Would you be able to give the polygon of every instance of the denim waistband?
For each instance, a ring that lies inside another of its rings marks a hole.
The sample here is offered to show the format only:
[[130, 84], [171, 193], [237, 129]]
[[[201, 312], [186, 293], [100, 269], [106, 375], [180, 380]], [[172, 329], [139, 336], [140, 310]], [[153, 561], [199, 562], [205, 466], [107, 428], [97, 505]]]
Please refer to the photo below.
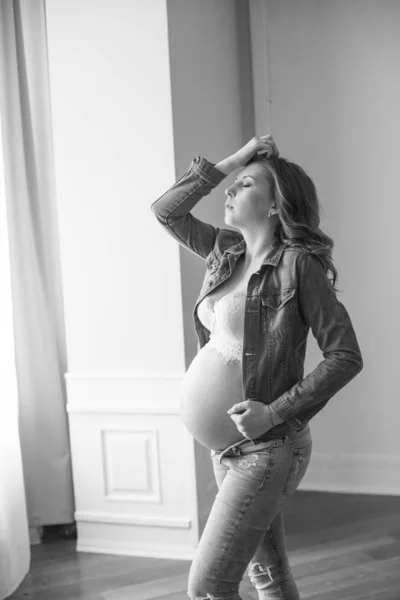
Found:
[[271, 448], [279, 445], [283, 443], [289, 443], [298, 439], [304, 435], [307, 435], [310, 431], [310, 427], [308, 423], [305, 427], [298, 431], [291, 430], [291, 432], [283, 436], [276, 437], [266, 441], [255, 443], [257, 441], [244, 438], [222, 450], [211, 450], [211, 456], [218, 455], [219, 464], [221, 463], [222, 457], [227, 454], [235, 456], [242, 452], [245, 453], [250, 452], [267, 447]]

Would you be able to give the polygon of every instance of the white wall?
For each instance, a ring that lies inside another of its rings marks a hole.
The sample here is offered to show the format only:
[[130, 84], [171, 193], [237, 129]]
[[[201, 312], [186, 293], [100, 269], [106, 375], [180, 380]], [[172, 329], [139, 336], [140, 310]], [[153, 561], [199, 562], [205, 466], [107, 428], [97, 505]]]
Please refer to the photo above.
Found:
[[166, 8], [165, 0], [133, 4], [128, 0], [117, 0], [110, 9], [110, 2], [103, 0], [70, 1], [52, 0], [47, 6], [56, 168], [65, 298], [69, 372], [152, 372], [181, 373], [184, 369], [183, 334], [180, 286], [178, 246], [167, 243], [160, 253], [160, 228], [148, 207], [170, 185], [175, 173]]
[[[142, 3], [119, 0], [111, 4], [105, 0], [51, 0], [47, 5], [51, 96], [53, 117], [57, 195], [68, 358], [67, 392], [79, 550], [145, 556], [188, 556], [198, 540], [193, 444], [179, 420], [177, 391], [185, 369], [179, 257], [178, 245], [168, 243], [149, 206], [167, 189], [175, 176], [168, 40], [167, 8], [165, 0]], [[175, 472], [186, 473], [185, 485], [177, 492]]]
[[[398, 179], [400, 124], [399, 116], [400, 96], [400, 3], [382, 0], [341, 0], [333, 2], [326, 0], [266, 0], [269, 55], [272, 131], [282, 155], [301, 165], [315, 181], [323, 207], [322, 227], [335, 241], [334, 256], [339, 273], [340, 298], [350, 313], [364, 358], [364, 370], [331, 400], [328, 405], [312, 422], [315, 451], [355, 455], [383, 455], [400, 458], [400, 439], [398, 432], [400, 413], [398, 374], [400, 319], [400, 289], [398, 259], [398, 234], [400, 214]], [[322, 357], [312, 337], [306, 365], [309, 371]], [[396, 481], [399, 486], [398, 471], [393, 471]]]

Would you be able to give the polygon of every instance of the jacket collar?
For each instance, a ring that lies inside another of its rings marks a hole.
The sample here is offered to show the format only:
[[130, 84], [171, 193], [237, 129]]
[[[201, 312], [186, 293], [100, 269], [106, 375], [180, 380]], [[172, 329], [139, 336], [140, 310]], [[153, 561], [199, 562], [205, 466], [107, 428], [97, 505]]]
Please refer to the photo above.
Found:
[[[267, 254], [263, 261], [262, 265], [268, 265], [277, 266], [279, 262], [283, 252], [287, 244], [280, 244], [278, 240], [275, 239], [272, 245], [269, 249]], [[225, 250], [225, 253], [231, 253], [237, 255], [241, 255], [245, 251], [246, 247], [246, 243], [244, 237], [240, 242], [232, 246]]]

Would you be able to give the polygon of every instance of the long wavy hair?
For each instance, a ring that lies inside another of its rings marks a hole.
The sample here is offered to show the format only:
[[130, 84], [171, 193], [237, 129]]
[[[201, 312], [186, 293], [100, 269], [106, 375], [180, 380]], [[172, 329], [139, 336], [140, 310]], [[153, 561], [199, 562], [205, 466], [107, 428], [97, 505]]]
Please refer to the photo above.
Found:
[[306, 249], [318, 258], [326, 274], [330, 280], [336, 292], [340, 290], [336, 288], [338, 273], [332, 258], [332, 253], [334, 242], [329, 236], [320, 229], [320, 204], [314, 183], [304, 170], [298, 165], [284, 158], [274, 156], [269, 158], [265, 156], [255, 155], [245, 165], [259, 162], [271, 187], [272, 196], [275, 201], [279, 218], [274, 234], [279, 243], [286, 244], [291, 247], [301, 247]]

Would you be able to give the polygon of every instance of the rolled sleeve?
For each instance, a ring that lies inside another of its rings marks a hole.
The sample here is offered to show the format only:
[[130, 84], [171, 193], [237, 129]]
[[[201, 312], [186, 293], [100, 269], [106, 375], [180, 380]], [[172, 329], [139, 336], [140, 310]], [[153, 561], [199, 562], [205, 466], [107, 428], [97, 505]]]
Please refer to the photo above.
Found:
[[227, 175], [216, 169], [214, 165], [201, 156], [197, 156], [192, 159], [188, 170], [175, 182], [176, 183], [151, 205], [151, 209], [159, 222], [172, 237], [188, 250], [205, 259], [213, 249], [217, 237], [220, 232], [220, 228], [205, 222], [196, 217], [190, 212], [202, 198], [210, 193]]

